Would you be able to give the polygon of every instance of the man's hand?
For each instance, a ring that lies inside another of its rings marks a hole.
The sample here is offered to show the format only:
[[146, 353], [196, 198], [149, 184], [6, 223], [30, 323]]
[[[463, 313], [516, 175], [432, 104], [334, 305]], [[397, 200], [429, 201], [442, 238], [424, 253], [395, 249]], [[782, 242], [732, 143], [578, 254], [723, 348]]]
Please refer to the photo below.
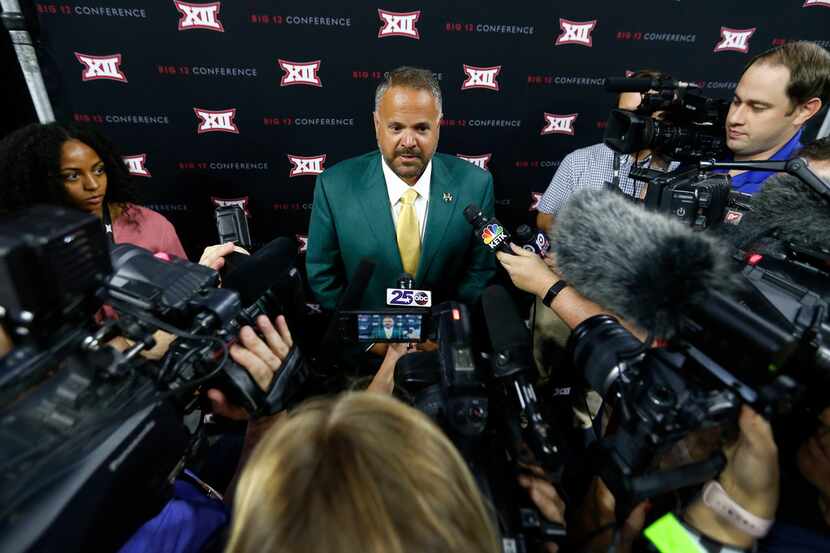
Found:
[[244, 248], [237, 246], [231, 242], [223, 244], [206, 247], [199, 261], [200, 265], [206, 266], [218, 271], [225, 265], [225, 261], [224, 257], [233, 252], [241, 253], [247, 255], [251, 255]]
[[[240, 330], [239, 343], [231, 346], [229, 352], [232, 359], [241, 366], [246, 369], [263, 392], [267, 392], [276, 373], [279, 369], [293, 346], [293, 341], [284, 316], [280, 315], [275, 320], [275, 324], [271, 323], [266, 316], [262, 315], [256, 320], [258, 330], [262, 334], [262, 338], [256, 334], [252, 328], [247, 325]], [[240, 420], [249, 418], [248, 413], [240, 407], [229, 404], [221, 390], [211, 389], [206, 393], [212, 404], [214, 413], [233, 419]]]
[[797, 465], [804, 478], [817, 488], [821, 496], [821, 503], [822, 513], [826, 524], [830, 527], [830, 407], [823, 410], [820, 416], [820, 426], [812, 436], [800, 446], [797, 455]]
[[553, 273], [546, 263], [537, 255], [511, 243], [510, 246], [515, 255], [511, 255], [503, 252], [497, 252], [496, 256], [507, 271], [514, 285], [522, 290], [536, 295], [543, 298], [550, 287], [560, 279]]
[[[764, 519], [773, 519], [778, 505], [780, 482], [777, 447], [769, 423], [749, 407], [744, 404], [739, 417], [740, 436], [735, 443], [724, 450], [728, 462], [719, 479], [727, 495], [749, 512]], [[753, 537], [736, 528], [732, 524], [715, 513], [699, 498], [690, 505], [686, 512], [685, 517], [689, 523], [703, 533], [720, 542], [742, 548], [751, 547], [754, 541]]]
[[[529, 496], [540, 512], [548, 521], [565, 526], [565, 503], [558, 494], [553, 485], [544, 478], [544, 472], [539, 466], [530, 466], [529, 469], [533, 474], [532, 475], [524, 474], [519, 475], [518, 480], [519, 484], [528, 491]], [[546, 544], [547, 553], [556, 553], [558, 550], [558, 545], [552, 544]]]

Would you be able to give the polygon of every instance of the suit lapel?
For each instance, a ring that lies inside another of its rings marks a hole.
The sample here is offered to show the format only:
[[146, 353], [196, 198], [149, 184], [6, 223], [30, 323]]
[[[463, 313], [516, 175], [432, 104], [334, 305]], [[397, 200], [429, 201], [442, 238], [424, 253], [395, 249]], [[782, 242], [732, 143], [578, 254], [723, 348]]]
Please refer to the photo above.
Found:
[[397, 244], [396, 234], [389, 201], [389, 196], [380, 163], [380, 152], [370, 162], [356, 189], [360, 192], [360, 204], [363, 210], [365, 220], [371, 230], [371, 234], [381, 245], [380, 251], [384, 252], [388, 260], [397, 267], [398, 274], [403, 271], [402, 264]]
[[[428, 273], [432, 261], [439, 251], [444, 239], [444, 235], [449, 223], [456, 211], [458, 203], [458, 196], [457, 183], [451, 178], [448, 169], [436, 154], [432, 160], [433, 164], [432, 171], [432, 179], [430, 185], [430, 198], [427, 217], [426, 228], [423, 241], [421, 258], [416, 278], [417, 282], [422, 282]], [[451, 201], [444, 201], [444, 193], [450, 193]]]

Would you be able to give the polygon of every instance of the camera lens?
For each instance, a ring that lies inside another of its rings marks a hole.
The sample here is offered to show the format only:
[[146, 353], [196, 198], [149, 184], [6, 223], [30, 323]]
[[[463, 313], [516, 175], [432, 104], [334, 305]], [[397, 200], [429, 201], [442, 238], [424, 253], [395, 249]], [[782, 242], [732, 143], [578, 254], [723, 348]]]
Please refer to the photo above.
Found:
[[581, 372], [590, 386], [604, 397], [619, 375], [618, 370], [621, 360], [643, 349], [643, 344], [631, 334], [614, 318], [608, 315], [597, 315], [586, 320], [574, 329], [567, 345], [568, 352], [572, 355], [576, 369]]

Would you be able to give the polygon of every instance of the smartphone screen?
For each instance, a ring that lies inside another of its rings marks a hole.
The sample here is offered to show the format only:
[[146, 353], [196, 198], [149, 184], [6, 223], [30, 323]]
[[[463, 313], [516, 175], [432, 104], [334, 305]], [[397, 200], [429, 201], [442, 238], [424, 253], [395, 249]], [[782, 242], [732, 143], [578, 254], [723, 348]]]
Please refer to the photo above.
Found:
[[357, 336], [358, 342], [397, 342], [420, 341], [422, 333], [422, 315], [407, 313], [396, 314], [390, 313], [357, 313]]

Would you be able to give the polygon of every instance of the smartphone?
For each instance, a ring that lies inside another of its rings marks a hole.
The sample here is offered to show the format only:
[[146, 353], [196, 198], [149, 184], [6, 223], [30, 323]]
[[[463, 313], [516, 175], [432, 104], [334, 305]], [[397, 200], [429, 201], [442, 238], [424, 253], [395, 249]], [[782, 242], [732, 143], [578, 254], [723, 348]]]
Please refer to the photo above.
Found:
[[251, 247], [251, 237], [249, 228], [247, 218], [242, 208], [238, 206], [221, 206], [216, 208], [215, 213], [216, 224], [219, 237], [219, 243], [222, 244], [232, 242], [250, 251]]
[[424, 311], [396, 310], [376, 310], [344, 311], [337, 314], [340, 332], [344, 341], [350, 343], [369, 343], [420, 342], [426, 340], [426, 317], [428, 313]]

